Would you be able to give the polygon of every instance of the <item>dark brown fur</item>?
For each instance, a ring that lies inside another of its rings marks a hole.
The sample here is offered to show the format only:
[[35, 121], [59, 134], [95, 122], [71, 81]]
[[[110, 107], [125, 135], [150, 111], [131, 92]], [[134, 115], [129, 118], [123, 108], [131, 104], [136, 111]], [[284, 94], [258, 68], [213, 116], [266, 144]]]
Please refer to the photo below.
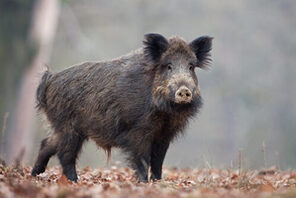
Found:
[[[95, 141], [97, 145], [110, 153], [112, 147], [118, 147], [128, 154], [128, 159], [132, 168], [136, 171], [137, 178], [141, 181], [148, 181], [148, 170], [151, 166], [151, 179], [161, 179], [161, 172], [163, 161], [171, 140], [183, 131], [190, 117], [193, 117], [201, 106], [201, 99], [197, 77], [194, 71], [194, 67], [204, 68], [208, 62], [212, 37], [201, 37], [188, 44], [183, 40], [177, 37], [167, 39], [158, 34], [149, 34], [145, 36], [144, 47], [130, 54], [111, 61], [101, 62], [89, 62], [74, 66], [60, 72], [53, 74], [45, 72], [37, 91], [37, 98], [38, 106], [46, 115], [54, 131], [52, 135], [42, 141], [38, 157], [32, 172], [34, 176], [45, 171], [48, 161], [52, 155], [57, 154], [63, 169], [63, 173], [71, 180], [77, 181], [75, 165], [78, 154], [84, 141], [89, 138]], [[176, 94], [181, 85], [190, 93], [190, 102], [176, 99]]]

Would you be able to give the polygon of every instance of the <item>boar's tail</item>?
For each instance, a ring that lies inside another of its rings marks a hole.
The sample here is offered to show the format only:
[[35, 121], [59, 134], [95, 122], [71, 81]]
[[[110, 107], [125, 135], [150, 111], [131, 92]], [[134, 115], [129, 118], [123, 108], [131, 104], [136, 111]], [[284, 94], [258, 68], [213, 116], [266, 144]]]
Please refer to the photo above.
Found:
[[37, 99], [37, 108], [39, 109], [46, 108], [46, 96], [47, 82], [50, 77], [51, 77], [51, 73], [49, 71], [45, 71], [43, 75], [40, 83], [37, 89], [36, 97]]

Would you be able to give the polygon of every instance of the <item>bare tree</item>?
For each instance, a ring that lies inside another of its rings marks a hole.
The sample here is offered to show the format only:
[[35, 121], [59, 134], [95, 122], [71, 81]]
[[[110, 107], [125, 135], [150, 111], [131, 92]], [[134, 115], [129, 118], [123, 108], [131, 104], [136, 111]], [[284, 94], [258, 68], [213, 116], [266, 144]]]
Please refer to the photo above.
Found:
[[13, 119], [10, 134], [8, 141], [7, 156], [7, 161], [10, 162], [14, 159], [20, 151], [24, 149], [28, 151], [31, 149], [31, 142], [34, 129], [35, 105], [35, 90], [36, 90], [40, 75], [45, 68], [45, 65], [49, 60], [52, 48], [53, 41], [56, 31], [58, 20], [60, 6], [58, 0], [37, 0], [34, 6], [29, 36], [29, 42], [31, 42], [35, 45], [37, 45], [37, 51], [30, 66], [25, 72], [22, 80], [16, 108]]

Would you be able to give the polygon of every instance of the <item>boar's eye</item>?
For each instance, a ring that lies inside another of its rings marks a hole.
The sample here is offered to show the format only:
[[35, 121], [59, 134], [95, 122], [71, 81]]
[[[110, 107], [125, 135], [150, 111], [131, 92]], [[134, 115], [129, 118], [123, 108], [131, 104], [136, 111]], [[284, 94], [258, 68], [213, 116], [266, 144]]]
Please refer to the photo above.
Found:
[[190, 71], [194, 71], [194, 64], [193, 63], [189, 63], [189, 69]]
[[171, 71], [172, 69], [172, 65], [173, 64], [169, 63], [165, 66], [167, 66], [167, 69]]

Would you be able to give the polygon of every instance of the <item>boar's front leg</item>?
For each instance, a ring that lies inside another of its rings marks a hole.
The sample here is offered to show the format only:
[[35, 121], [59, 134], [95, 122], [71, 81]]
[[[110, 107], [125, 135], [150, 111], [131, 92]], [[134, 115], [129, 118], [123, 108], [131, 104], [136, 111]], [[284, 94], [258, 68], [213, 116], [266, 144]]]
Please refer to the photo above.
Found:
[[160, 180], [162, 175], [162, 167], [163, 163], [167, 150], [169, 146], [169, 141], [156, 139], [157, 140], [154, 140], [152, 144], [151, 155], [151, 175], [150, 179], [153, 180]]
[[148, 176], [149, 164], [150, 156], [148, 155], [141, 155], [143, 156], [138, 156], [137, 159], [134, 160], [136, 172], [136, 175], [140, 183], [141, 182], [148, 182]]
[[148, 182], [148, 173], [150, 162], [150, 148], [147, 148], [143, 150], [143, 148], [135, 148], [131, 153], [129, 161], [130, 161], [131, 165], [131, 166], [135, 171], [136, 176], [139, 182]]

